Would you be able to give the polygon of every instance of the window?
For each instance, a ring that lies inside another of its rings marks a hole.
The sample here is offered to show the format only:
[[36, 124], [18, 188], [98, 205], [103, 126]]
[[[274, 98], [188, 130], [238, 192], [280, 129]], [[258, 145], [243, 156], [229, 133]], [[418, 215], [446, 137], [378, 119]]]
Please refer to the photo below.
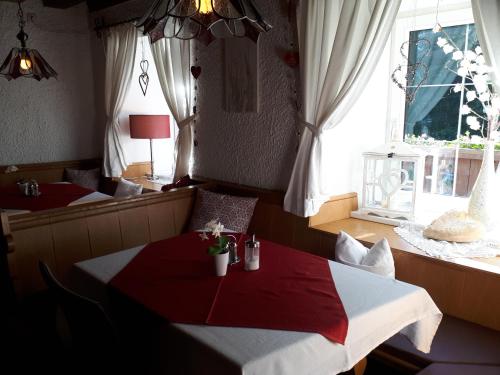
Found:
[[[482, 161], [482, 147], [477, 137], [481, 132], [471, 130], [460, 110], [466, 99], [464, 89], [454, 90], [455, 84], [472, 85], [468, 80], [447, 69], [447, 65], [455, 70], [456, 66], [451, 54], [445, 54], [437, 44], [437, 38], [444, 37], [451, 39], [461, 51], [475, 50], [479, 43], [469, 1], [453, 0], [441, 1], [439, 16], [439, 22], [443, 27], [442, 33], [434, 33], [432, 29], [436, 23], [436, 3], [411, 1], [404, 0], [391, 38], [391, 73], [398, 64], [407, 64], [399, 52], [402, 45], [409, 64], [421, 62], [430, 67], [425, 81], [423, 71], [417, 71], [414, 78], [407, 81], [407, 90], [416, 90], [414, 101], [406, 102], [404, 92], [395, 85], [390, 85], [387, 140], [403, 140], [425, 151], [424, 191], [423, 204], [419, 211], [427, 211], [428, 217], [436, 217], [441, 213], [450, 209], [466, 209], [467, 200], [462, 198], [468, 197], [474, 185]], [[430, 42], [412, 43], [402, 44], [406, 41], [416, 41], [422, 38]], [[472, 108], [479, 113], [483, 113], [480, 104]]]

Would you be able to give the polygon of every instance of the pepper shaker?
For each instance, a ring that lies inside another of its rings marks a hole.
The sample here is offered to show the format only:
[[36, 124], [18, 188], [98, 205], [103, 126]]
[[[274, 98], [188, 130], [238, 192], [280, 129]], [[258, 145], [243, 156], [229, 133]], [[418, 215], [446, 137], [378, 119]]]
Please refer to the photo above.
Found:
[[245, 243], [245, 262], [244, 269], [247, 271], [259, 270], [260, 242], [255, 239], [255, 234], [253, 234], [251, 239], [247, 240]]

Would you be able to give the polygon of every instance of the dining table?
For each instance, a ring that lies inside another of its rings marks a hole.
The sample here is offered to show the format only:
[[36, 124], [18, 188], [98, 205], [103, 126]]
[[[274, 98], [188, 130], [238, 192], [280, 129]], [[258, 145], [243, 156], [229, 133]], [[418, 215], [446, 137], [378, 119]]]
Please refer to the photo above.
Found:
[[[158, 356], [169, 365], [159, 367], [181, 369], [173, 373], [194, 374], [263, 374], [284, 375], [305, 374], [318, 375], [335, 374], [350, 370], [379, 345], [397, 333], [401, 333], [420, 351], [428, 353], [442, 317], [441, 312], [425, 289], [391, 278], [385, 277], [329, 260], [324, 260], [348, 321], [348, 327], [344, 339], [336, 342], [317, 332], [307, 332], [299, 330], [261, 328], [257, 326], [233, 326], [219, 319], [220, 324], [196, 324], [165, 320], [164, 334], [167, 341], [176, 343], [163, 351], [160, 344], [156, 351]], [[113, 311], [110, 287], [128, 267], [152, 245], [150, 243], [75, 263], [70, 274], [71, 287], [79, 293], [100, 302], [107, 311]], [[261, 245], [261, 260], [269, 256], [274, 243], [264, 240]], [[141, 287], [141, 275], [136, 272], [133, 279], [134, 287]], [[184, 279], [188, 277], [179, 269], [177, 274], [167, 276]], [[120, 296], [139, 302], [131, 293], [129, 297], [122, 289]], [[230, 266], [227, 273], [244, 272], [243, 267], [237, 269]], [[157, 253], [166, 255], [171, 250], [166, 246]], [[227, 309], [232, 309], [237, 314], [239, 306], [229, 304]], [[155, 298], [169, 300], [169, 295], [159, 295]], [[267, 293], [273, 293], [273, 283], [269, 284]], [[238, 248], [240, 257], [244, 260], [243, 248]], [[303, 259], [315, 256], [306, 252]], [[257, 277], [259, 270], [247, 277]], [[208, 258], [205, 267], [213, 266]], [[144, 270], [145, 281], [149, 270]], [[171, 303], [176, 304], [175, 298], [171, 298]], [[268, 262], [266, 267], [271, 267], [272, 262]], [[280, 267], [278, 262], [272, 267]], [[287, 250], [280, 244], [282, 251]], [[226, 313], [221, 316], [232, 316]], [[294, 309], [287, 305], [288, 310]], [[311, 320], [315, 319], [312, 313]]]

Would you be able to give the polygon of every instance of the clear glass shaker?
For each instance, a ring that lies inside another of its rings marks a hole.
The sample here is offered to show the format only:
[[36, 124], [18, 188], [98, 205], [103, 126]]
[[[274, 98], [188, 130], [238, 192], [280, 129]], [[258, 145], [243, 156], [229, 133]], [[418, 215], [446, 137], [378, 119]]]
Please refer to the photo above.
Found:
[[250, 240], [245, 241], [245, 260], [244, 269], [247, 271], [251, 271], [258, 270], [259, 268], [260, 242], [255, 239], [255, 233]]

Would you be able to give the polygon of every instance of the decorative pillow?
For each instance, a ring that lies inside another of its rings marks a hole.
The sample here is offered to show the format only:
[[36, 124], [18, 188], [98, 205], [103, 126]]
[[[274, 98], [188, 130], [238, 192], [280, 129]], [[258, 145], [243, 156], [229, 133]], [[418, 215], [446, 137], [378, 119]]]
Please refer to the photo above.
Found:
[[225, 228], [233, 230], [237, 232], [246, 233], [253, 214], [254, 209], [258, 199], [259, 198], [243, 197], [221, 194], [202, 189], [198, 189], [195, 205], [189, 226], [189, 230], [197, 230], [205, 227], [206, 223], [213, 219], [217, 219], [223, 224]]
[[198, 183], [197, 182], [197, 181], [191, 179], [189, 175], [185, 175], [174, 182], [170, 184], [163, 185], [161, 189], [161, 191], [168, 191], [175, 188], [185, 187], [191, 185]]
[[83, 187], [97, 191], [99, 186], [100, 174], [100, 168], [84, 170], [65, 168], [66, 179], [70, 182]]
[[392, 253], [389, 244], [385, 238], [376, 243], [369, 249], [353, 238], [346, 233], [341, 231], [338, 236], [336, 244], [335, 255], [336, 261], [354, 267], [387, 277], [395, 278], [395, 268]]
[[142, 194], [143, 186], [142, 184], [137, 184], [122, 178], [120, 178], [119, 182], [118, 182], [116, 190], [115, 189], [114, 197], [121, 197], [134, 196]]

